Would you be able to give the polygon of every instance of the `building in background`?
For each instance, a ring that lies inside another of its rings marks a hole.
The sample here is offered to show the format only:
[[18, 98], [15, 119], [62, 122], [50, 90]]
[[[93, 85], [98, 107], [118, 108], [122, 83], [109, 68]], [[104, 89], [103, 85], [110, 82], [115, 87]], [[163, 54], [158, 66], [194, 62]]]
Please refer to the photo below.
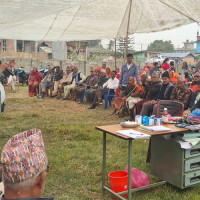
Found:
[[[159, 54], [160, 54], [160, 52], [156, 52], [145, 50], [143, 51], [137, 51], [133, 53], [135, 62], [141, 63], [145, 63], [147, 59], [148, 59], [153, 56], [155, 56]], [[152, 62], [154, 62], [153, 60]]]
[[190, 53], [163, 53], [160, 55], [164, 58], [168, 58], [167, 57], [170, 59], [174, 60], [174, 61], [178, 59], [180, 63], [181, 60], [182, 61], [186, 61], [188, 64], [193, 65], [195, 64], [195, 58], [196, 58], [194, 54]]

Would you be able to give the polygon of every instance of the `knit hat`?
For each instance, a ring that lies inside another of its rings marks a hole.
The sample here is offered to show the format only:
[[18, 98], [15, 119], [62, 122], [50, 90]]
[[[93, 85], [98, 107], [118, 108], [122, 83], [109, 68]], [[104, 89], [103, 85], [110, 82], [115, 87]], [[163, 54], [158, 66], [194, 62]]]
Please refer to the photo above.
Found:
[[179, 81], [185, 82], [185, 76], [181, 75], [180, 74], [177, 78], [178, 82]]
[[168, 71], [166, 71], [162, 74], [162, 78], [165, 77], [170, 78]]
[[33, 177], [46, 168], [48, 163], [47, 156], [46, 154], [44, 145], [41, 131], [38, 129], [33, 129], [31, 130], [25, 131], [14, 136], [8, 140], [2, 151], [1, 158], [1, 162], [3, 165], [3, 176], [6, 181], [12, 183], [19, 183], [27, 180]]

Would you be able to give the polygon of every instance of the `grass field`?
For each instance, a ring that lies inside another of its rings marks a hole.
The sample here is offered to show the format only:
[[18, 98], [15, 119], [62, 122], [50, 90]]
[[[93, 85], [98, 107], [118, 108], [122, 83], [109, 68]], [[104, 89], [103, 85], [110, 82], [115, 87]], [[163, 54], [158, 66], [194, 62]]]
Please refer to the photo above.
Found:
[[[115, 116], [107, 116], [112, 112], [111, 108], [105, 111], [103, 105], [95, 110], [88, 110], [89, 104], [80, 105], [71, 101], [64, 101], [47, 98], [43, 100], [35, 98], [29, 98], [27, 94], [27, 87], [20, 87], [20, 91], [15, 93], [7, 93], [6, 105], [5, 112], [0, 115], [0, 125], [1, 129], [0, 134], [0, 146], [2, 148], [8, 139], [13, 135], [32, 128], [38, 128], [42, 130], [43, 136], [51, 170], [48, 174], [44, 197], [54, 196], [56, 200], [84, 200], [88, 199], [99, 200], [103, 199], [101, 193], [102, 157], [102, 133], [96, 130], [94, 126], [114, 124], [124, 120]], [[159, 200], [200, 200], [200, 187], [196, 186], [185, 190], [180, 190], [167, 184], [148, 191], [142, 191], [133, 194], [133, 200], [148, 200], [152, 199]], [[107, 136], [107, 174], [112, 171], [119, 170], [124, 170], [128, 162], [127, 157], [127, 142], [111, 136]], [[150, 183], [158, 182], [158, 179], [150, 175], [150, 167], [145, 163], [148, 145], [148, 140], [142, 140], [133, 142], [133, 167], [146, 172], [150, 177]], [[111, 196], [107, 193], [105, 199], [111, 199]], [[107, 184], [109, 184], [107, 176]]]

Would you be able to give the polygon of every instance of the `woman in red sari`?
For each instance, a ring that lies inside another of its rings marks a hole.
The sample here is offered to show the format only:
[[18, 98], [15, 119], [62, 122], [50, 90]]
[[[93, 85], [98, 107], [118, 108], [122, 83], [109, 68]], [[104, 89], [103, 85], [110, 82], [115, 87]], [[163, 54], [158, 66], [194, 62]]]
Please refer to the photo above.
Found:
[[42, 75], [38, 72], [37, 67], [34, 67], [32, 72], [30, 73], [28, 81], [29, 89], [29, 96], [32, 97], [37, 95], [37, 91], [36, 89], [40, 83], [42, 79]]

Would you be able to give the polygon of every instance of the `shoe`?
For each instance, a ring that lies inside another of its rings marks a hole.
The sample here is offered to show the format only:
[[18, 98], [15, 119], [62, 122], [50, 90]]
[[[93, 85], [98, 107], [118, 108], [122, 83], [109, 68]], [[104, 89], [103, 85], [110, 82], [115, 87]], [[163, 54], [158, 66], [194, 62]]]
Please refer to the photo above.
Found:
[[58, 95], [54, 94], [56, 95], [51, 95], [51, 97], [56, 97]]
[[103, 104], [103, 103], [101, 99], [100, 100], [99, 98], [97, 103], [101, 105]]
[[82, 104], [79, 100], [78, 104]]
[[95, 109], [97, 107], [93, 105], [92, 106], [87, 109]]
[[67, 100], [67, 98], [65, 97], [60, 100]]
[[37, 96], [37, 98], [42, 99], [44, 99], [44, 96]]

